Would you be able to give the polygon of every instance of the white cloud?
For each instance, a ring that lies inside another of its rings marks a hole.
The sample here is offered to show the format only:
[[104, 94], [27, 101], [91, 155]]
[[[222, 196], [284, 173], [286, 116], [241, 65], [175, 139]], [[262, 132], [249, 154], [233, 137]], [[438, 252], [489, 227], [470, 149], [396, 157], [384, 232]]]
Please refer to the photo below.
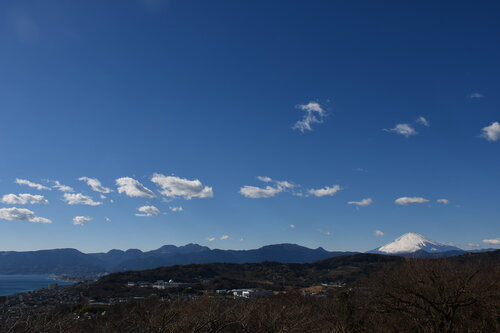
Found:
[[242, 237], [238, 240], [241, 242], [245, 241], [244, 240], [244, 238]]
[[88, 186], [90, 186], [92, 190], [98, 192], [107, 194], [112, 192], [113, 191], [109, 188], [104, 187], [98, 179], [94, 178], [84, 177], [80, 177], [78, 180], [86, 182]]
[[326, 112], [320, 104], [312, 101], [307, 104], [297, 105], [296, 108], [305, 111], [305, 113], [302, 120], [298, 121], [294, 124], [292, 128], [298, 130], [302, 132], [308, 131], [312, 131], [312, 124], [317, 123], [323, 123], [326, 116]]
[[23, 208], [19, 208], [13, 207], [11, 208], [0, 208], [0, 219], [7, 220], [17, 220], [30, 222], [37, 223], [51, 223], [52, 221], [46, 218], [36, 216], [34, 212], [30, 210]]
[[343, 189], [338, 185], [334, 185], [332, 186], [327, 186], [323, 188], [317, 189], [309, 189], [308, 192], [309, 193], [317, 197], [330, 196], [336, 195], [335, 194], [339, 191]]
[[425, 117], [421, 116], [418, 117], [420, 118], [417, 118], [416, 122], [426, 127], [430, 127], [430, 123]]
[[500, 245], [500, 238], [496, 238], [494, 239], [484, 239], [483, 242], [487, 244], [498, 245]]
[[373, 200], [370, 198], [366, 198], [359, 201], [352, 201], [346, 202], [349, 204], [359, 206], [368, 206], [372, 204]]
[[89, 196], [84, 195], [80, 193], [64, 193], [64, 201], [66, 201], [69, 205], [73, 205], [80, 204], [92, 206], [97, 206], [102, 204], [102, 202], [99, 202], [93, 201], [93, 199]]
[[467, 98], [473, 99], [478, 98], [483, 98], [484, 96], [483, 94], [479, 93], [475, 92], [477, 93], [472, 93], [468, 95], [467, 94]]
[[82, 226], [88, 222], [92, 220], [92, 218], [85, 216], [75, 216], [73, 219], [73, 223], [74, 225], [78, 225]]
[[230, 236], [226, 235], [224, 235], [220, 237], [220, 240], [225, 240], [230, 239]]
[[181, 212], [183, 211], [183, 207], [181, 206], [176, 206], [172, 207], [169, 207], [170, 210], [174, 212]]
[[331, 232], [330, 231], [326, 231], [321, 229], [318, 229], [318, 232], [324, 235], [329, 236], [331, 235]]
[[210, 237], [206, 238], [208, 240], [206, 241], [212, 242], [216, 240], [216, 238], [214, 237]]
[[74, 189], [72, 187], [61, 184], [60, 182], [56, 180], [57, 181], [53, 181], [55, 185], [51, 186], [54, 188], [62, 192], [74, 192]]
[[264, 182], [269, 183], [267, 182], [272, 182], [273, 180], [272, 178], [265, 176], [257, 176], [256, 178], [261, 181]]
[[212, 187], [204, 186], [202, 184], [198, 179], [190, 180], [178, 177], [172, 176], [166, 176], [161, 174], [155, 173], [151, 179], [151, 181], [158, 185], [161, 189], [160, 193], [165, 196], [170, 198], [174, 198], [181, 197], [189, 200], [193, 198], [209, 198], [213, 197], [213, 192]]
[[25, 179], [19, 179], [17, 178], [14, 182], [20, 185], [25, 185], [38, 190], [51, 190], [50, 188], [37, 183], [35, 183]]
[[404, 136], [407, 137], [418, 134], [417, 133], [417, 131], [408, 124], [404, 123], [400, 124], [398, 124], [393, 128], [389, 129], [385, 129], [385, 131], [391, 132], [395, 132], [396, 133]]
[[480, 245], [476, 243], [468, 243], [467, 246], [475, 248], [480, 247]]
[[439, 203], [446, 205], [447, 205], [451, 202], [447, 199], [443, 199], [445, 198], [441, 199], [437, 199], [436, 201]]
[[105, 217], [105, 222], [111, 222], [111, 219], [109, 217]]
[[288, 226], [292, 229], [295, 229], [296, 226], [293, 224], [292, 224]]
[[491, 125], [482, 128], [482, 132], [481, 137], [482, 137], [489, 141], [496, 141], [500, 139], [500, 123], [498, 122], [492, 122]]
[[287, 181], [278, 181], [275, 183], [279, 186], [277, 187], [282, 187], [286, 189], [289, 189], [294, 188], [297, 186]]
[[134, 214], [137, 216], [150, 217], [148, 216], [158, 215], [160, 212], [160, 210], [154, 206], [142, 206], [137, 209], [140, 213]]
[[267, 187], [263, 188], [252, 186], [243, 186], [242, 188], [241, 186], [239, 193], [248, 198], [254, 198], [252, 199], [261, 198], [267, 198], [272, 197], [283, 191], [283, 188], [279, 187], [265, 186]]
[[2, 197], [1, 202], [7, 204], [19, 204], [23, 205], [28, 204], [46, 204], [49, 202], [41, 195], [35, 195], [23, 193], [18, 195], [12, 194], [7, 194]]
[[380, 230], [375, 230], [374, 233], [375, 236], [379, 237], [384, 235], [384, 232]]
[[401, 197], [395, 200], [395, 202], [396, 204], [401, 205], [405, 205], [417, 203], [425, 203], [430, 201], [426, 199], [421, 197]]
[[119, 187], [118, 188], [118, 193], [123, 193], [130, 197], [142, 197], [151, 198], [155, 197], [154, 193], [138, 181], [132, 178], [128, 177], [124, 177], [116, 179], [116, 183]]

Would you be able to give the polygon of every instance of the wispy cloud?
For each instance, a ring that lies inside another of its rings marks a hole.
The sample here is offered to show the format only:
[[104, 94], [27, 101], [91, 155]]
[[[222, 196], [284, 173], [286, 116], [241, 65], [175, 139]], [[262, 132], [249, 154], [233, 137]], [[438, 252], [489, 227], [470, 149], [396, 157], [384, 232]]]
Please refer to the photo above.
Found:
[[310, 189], [309, 188], [308, 193], [316, 197], [331, 196], [335, 195], [338, 192], [343, 189], [338, 185], [334, 185], [332, 186], [327, 186], [323, 188], [317, 189]]
[[425, 117], [421, 116], [419, 116], [416, 120], [417, 123], [422, 125], [426, 127], [430, 127], [430, 123]]
[[220, 240], [226, 240], [230, 239], [230, 236], [226, 235], [222, 235], [220, 238]]
[[88, 186], [90, 186], [93, 191], [106, 194], [109, 193], [113, 192], [114, 191], [109, 188], [104, 187], [98, 179], [94, 178], [84, 177], [80, 177], [78, 180], [86, 182]]
[[294, 124], [292, 128], [298, 130], [302, 132], [309, 131], [313, 131], [312, 125], [316, 123], [323, 123], [326, 116], [326, 112], [322, 106], [318, 103], [312, 101], [306, 104], [297, 105], [296, 108], [305, 112], [302, 119]]
[[2, 197], [1, 202], [7, 204], [19, 204], [23, 205], [28, 204], [47, 204], [48, 200], [43, 197], [45, 196], [39, 195], [35, 195], [23, 193], [18, 195], [12, 194], [7, 194]]
[[468, 93], [467, 98], [473, 99], [477, 99], [484, 98], [484, 95], [481, 93], [476, 92], [474, 93], [469, 94]]
[[324, 235], [329, 236], [331, 235], [331, 232], [329, 231], [324, 230], [320, 229], [318, 229], [318, 232]]
[[295, 229], [297, 227], [293, 224], [291, 224], [288, 226], [292, 229]]
[[52, 187], [62, 192], [74, 192], [74, 189], [72, 187], [61, 184], [59, 181], [56, 180], [52, 182], [55, 184]]
[[216, 238], [214, 237], [207, 237], [207, 239], [206, 237], [207, 241], [212, 242], [216, 240]]
[[437, 199], [436, 202], [442, 204], [447, 205], [451, 202], [447, 199], [443, 198], [444, 199]]
[[183, 207], [181, 206], [173, 206], [169, 207], [170, 210], [174, 212], [181, 212], [183, 211]]
[[372, 204], [373, 200], [370, 198], [366, 198], [359, 201], [352, 201], [346, 202], [351, 205], [362, 206], [368, 206]]
[[29, 187], [34, 188], [38, 190], [51, 190], [49, 187], [36, 183], [30, 181], [25, 179], [21, 179], [17, 178], [14, 182], [20, 185], [25, 185]]
[[151, 205], [149, 206], [145, 206], [139, 207], [137, 210], [141, 213], [137, 213], [134, 215], [138, 216], [143, 217], [149, 217], [154, 215], [158, 215], [160, 212], [160, 210], [156, 207]]
[[209, 198], [213, 197], [213, 192], [212, 187], [204, 186], [199, 179], [190, 180], [178, 177], [172, 176], [166, 176], [161, 174], [155, 173], [151, 179], [152, 182], [158, 185], [161, 189], [160, 193], [164, 196], [171, 198], [183, 198], [189, 200], [193, 198]]
[[401, 205], [406, 205], [418, 203], [424, 203], [429, 202], [429, 200], [421, 197], [401, 197], [395, 200], [395, 202], [396, 204]]
[[90, 196], [83, 195], [82, 193], [64, 193], [64, 200], [67, 204], [71, 205], [82, 204], [82, 205], [97, 206], [102, 204], [102, 202], [97, 202], [93, 200]]
[[487, 126], [483, 128], [482, 129], [481, 137], [482, 137], [489, 141], [496, 141], [500, 139], [500, 123], [498, 122], [492, 122], [491, 125]]
[[494, 239], [484, 239], [483, 242], [487, 244], [496, 245], [500, 245], [500, 238], [496, 238]]
[[7, 220], [16, 220], [29, 222], [36, 223], [51, 223], [52, 221], [46, 218], [36, 216], [34, 212], [28, 209], [22, 208], [13, 207], [11, 208], [0, 208], [0, 219]]
[[380, 230], [375, 230], [374, 233], [375, 236], [379, 237], [384, 235], [384, 232]]
[[140, 197], [151, 198], [155, 197], [153, 192], [138, 181], [132, 178], [128, 177], [124, 177], [116, 179], [116, 184], [118, 187], [118, 193], [123, 193], [130, 197]]
[[412, 127], [409, 124], [405, 123], [401, 123], [396, 125], [394, 125], [396, 126], [390, 129], [383, 129], [388, 132], [393, 132], [404, 136], [408, 138], [409, 137], [417, 134], [418, 132]]
[[92, 218], [87, 216], [75, 216], [73, 219], [73, 223], [74, 225], [78, 225], [82, 226], [84, 225], [88, 222], [92, 220]]

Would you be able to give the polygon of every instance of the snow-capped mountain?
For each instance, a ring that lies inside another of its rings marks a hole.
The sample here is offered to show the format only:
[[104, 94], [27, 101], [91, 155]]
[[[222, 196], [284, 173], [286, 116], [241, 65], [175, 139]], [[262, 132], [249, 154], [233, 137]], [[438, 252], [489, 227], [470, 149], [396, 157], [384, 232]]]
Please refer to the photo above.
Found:
[[452, 251], [458, 251], [462, 252], [464, 251], [454, 246], [444, 244], [428, 239], [422, 235], [417, 233], [411, 233], [411, 232], [402, 235], [394, 241], [376, 249], [370, 252], [374, 253], [389, 254], [396, 254], [413, 253], [421, 251], [429, 253], [440, 253]]

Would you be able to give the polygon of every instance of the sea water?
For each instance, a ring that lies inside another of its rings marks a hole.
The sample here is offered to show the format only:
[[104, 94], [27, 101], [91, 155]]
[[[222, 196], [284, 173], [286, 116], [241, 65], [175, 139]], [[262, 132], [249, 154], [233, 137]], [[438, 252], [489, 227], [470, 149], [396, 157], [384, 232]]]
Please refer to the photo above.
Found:
[[69, 285], [73, 283], [69, 282], [66, 282], [55, 280], [53, 276], [49, 275], [0, 275], [0, 296], [4, 296], [13, 294], [18, 293], [30, 291], [42, 288], [47, 288], [50, 283], [56, 283], [59, 285]]

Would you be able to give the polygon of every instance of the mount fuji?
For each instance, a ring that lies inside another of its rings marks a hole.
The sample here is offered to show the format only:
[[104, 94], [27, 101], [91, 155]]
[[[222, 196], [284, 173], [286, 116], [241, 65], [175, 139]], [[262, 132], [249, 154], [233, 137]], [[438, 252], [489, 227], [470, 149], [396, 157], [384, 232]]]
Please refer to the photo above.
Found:
[[457, 247], [441, 243], [431, 240], [420, 234], [411, 232], [402, 235], [392, 242], [368, 252], [390, 255], [399, 255], [422, 256], [446, 256], [464, 253], [465, 251]]

